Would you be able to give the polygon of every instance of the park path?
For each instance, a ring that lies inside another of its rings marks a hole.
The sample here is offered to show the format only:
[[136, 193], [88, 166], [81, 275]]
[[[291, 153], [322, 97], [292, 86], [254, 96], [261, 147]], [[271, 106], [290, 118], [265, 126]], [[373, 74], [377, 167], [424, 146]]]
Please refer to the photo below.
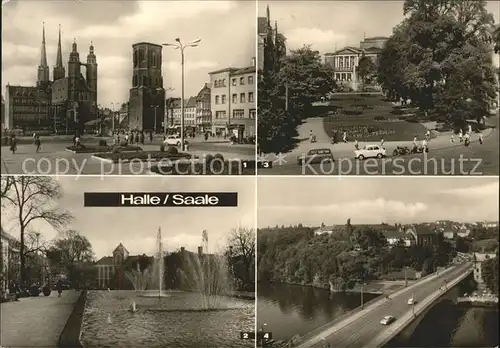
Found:
[[[346, 143], [340, 142], [332, 145], [331, 140], [325, 131], [323, 125], [323, 117], [307, 118], [297, 129], [298, 133], [297, 139], [300, 139], [298, 146], [287, 154], [293, 158], [307, 152], [312, 149], [325, 148], [330, 148], [336, 158], [347, 157], [353, 157], [355, 148], [352, 140]], [[428, 143], [429, 149], [434, 150], [463, 146], [463, 143], [460, 143], [457, 136], [454, 136], [456, 142], [451, 142], [451, 131], [443, 132], [432, 131], [435, 136]], [[413, 140], [409, 141], [385, 141], [384, 146], [390, 155], [397, 146], [404, 146], [413, 147]], [[483, 137], [487, 141], [487, 137], [493, 133], [494, 129], [490, 128], [482, 131]], [[309, 138], [309, 133], [311, 129], [318, 142], [310, 143]], [[379, 142], [373, 141], [358, 143], [360, 148], [367, 144], [379, 144]], [[473, 134], [471, 138], [472, 142], [478, 142], [478, 135]], [[421, 134], [417, 140], [420, 145], [425, 135]], [[270, 156], [266, 158], [271, 160], [276, 154], [269, 154]]]
[[18, 301], [12, 302], [8, 302], [0, 304], [1, 316], [0, 345], [5, 348], [10, 347], [50, 347], [57, 348], [59, 339], [81, 293], [80, 291], [64, 291], [62, 297], [58, 297], [57, 292], [53, 291], [49, 297], [44, 296], [23, 298]]

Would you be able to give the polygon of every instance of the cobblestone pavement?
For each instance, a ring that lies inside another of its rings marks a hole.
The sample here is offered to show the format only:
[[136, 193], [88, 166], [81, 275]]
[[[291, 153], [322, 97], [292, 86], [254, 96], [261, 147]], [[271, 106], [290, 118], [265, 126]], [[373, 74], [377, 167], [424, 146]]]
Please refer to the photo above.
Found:
[[62, 297], [58, 298], [56, 290], [48, 298], [42, 295], [38, 297], [23, 298], [15, 302], [8, 302], [0, 304], [1, 317], [0, 344], [2, 348], [13, 347], [57, 347], [59, 339], [68, 319], [72, 312], [75, 304], [80, 295], [80, 291], [64, 291]]

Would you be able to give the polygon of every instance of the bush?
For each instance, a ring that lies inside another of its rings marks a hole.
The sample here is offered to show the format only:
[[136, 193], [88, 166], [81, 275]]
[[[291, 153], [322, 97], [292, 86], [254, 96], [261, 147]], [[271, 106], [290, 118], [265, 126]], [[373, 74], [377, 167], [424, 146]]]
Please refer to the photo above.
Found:
[[179, 149], [178, 151], [177, 147], [171, 146], [169, 146], [166, 151], [167, 154], [170, 155], [175, 155], [179, 154]]
[[396, 115], [401, 115], [405, 113], [405, 111], [400, 109], [401, 108], [393, 108], [390, 113]]
[[373, 118], [375, 119], [373, 120], [378, 121], [382, 121], [387, 119], [383, 116], [377, 116]]
[[119, 144], [120, 146], [124, 147], [128, 146], [128, 141], [124, 140], [121, 140]]
[[120, 147], [116, 146], [114, 147], [113, 147], [111, 152], [114, 153], [120, 153], [121, 151]]
[[102, 139], [99, 139], [98, 142], [98, 146], [107, 146], [107, 144], [106, 140]]

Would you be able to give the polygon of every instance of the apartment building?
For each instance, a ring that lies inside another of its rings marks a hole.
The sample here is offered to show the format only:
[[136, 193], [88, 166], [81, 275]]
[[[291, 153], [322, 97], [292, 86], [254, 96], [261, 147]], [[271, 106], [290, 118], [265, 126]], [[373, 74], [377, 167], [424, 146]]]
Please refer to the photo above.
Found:
[[223, 136], [234, 136], [239, 140], [245, 137], [255, 136], [256, 118], [256, 67], [254, 58], [251, 66], [243, 68], [227, 68], [209, 73], [212, 89], [211, 88], [212, 132]]

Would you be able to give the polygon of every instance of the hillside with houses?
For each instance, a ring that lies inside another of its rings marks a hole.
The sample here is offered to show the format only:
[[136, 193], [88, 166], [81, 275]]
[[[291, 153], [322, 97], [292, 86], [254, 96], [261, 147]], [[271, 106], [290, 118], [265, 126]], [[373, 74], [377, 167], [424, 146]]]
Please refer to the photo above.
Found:
[[447, 266], [459, 255], [475, 252], [498, 252], [498, 222], [469, 222], [439, 221], [409, 224], [389, 223], [371, 224], [358, 224], [348, 219], [345, 224], [329, 225], [322, 223], [317, 227], [300, 225], [262, 228], [258, 230], [258, 280], [306, 285], [337, 290], [348, 290], [354, 288], [357, 284], [369, 281], [413, 279], [435, 272], [438, 268]]

